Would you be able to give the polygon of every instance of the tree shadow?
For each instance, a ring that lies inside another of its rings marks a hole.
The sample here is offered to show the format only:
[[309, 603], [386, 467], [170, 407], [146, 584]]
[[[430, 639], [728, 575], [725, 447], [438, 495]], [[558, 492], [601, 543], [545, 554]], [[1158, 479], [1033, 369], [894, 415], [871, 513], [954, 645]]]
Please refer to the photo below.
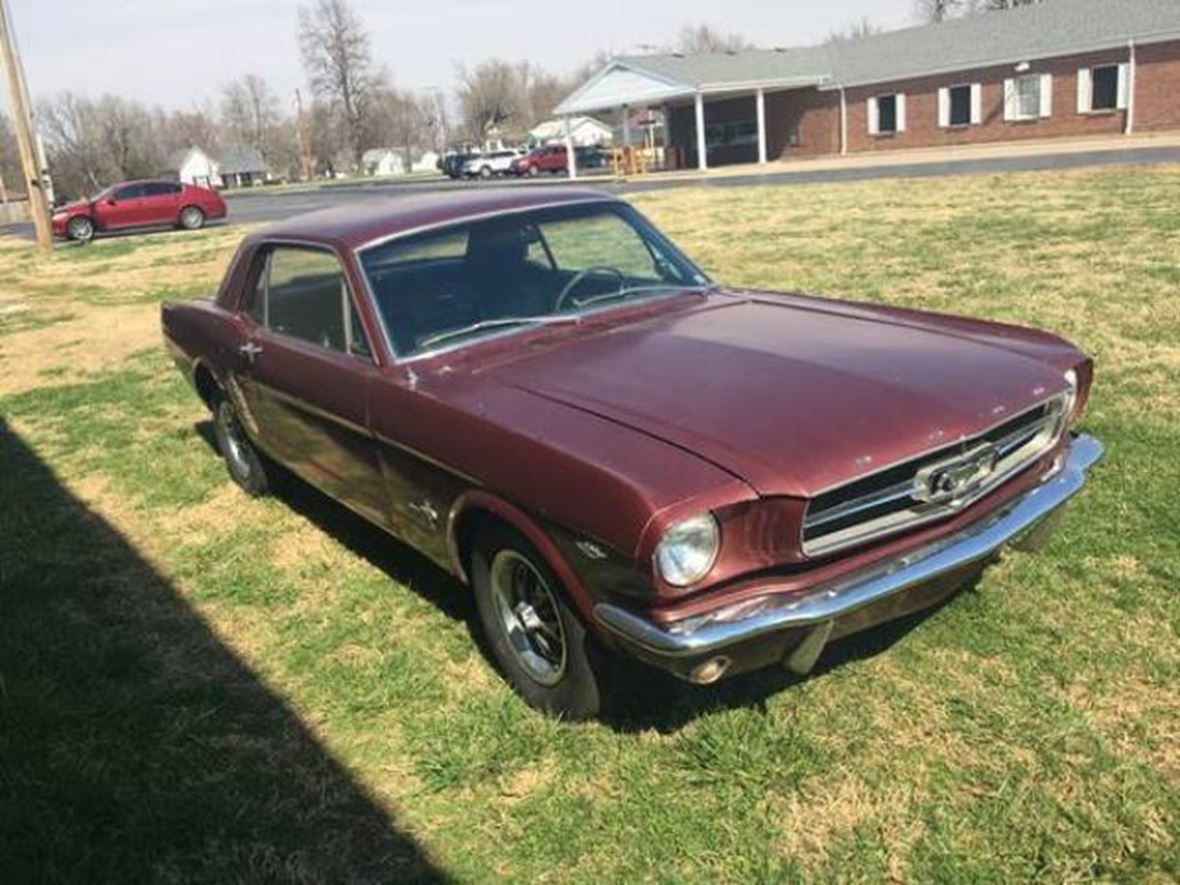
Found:
[[118, 531], [65, 490], [45, 463], [0, 419], [0, 759], [0, 879], [7, 881], [445, 881], [449, 878], [327, 751], [296, 715], [217, 636], [168, 581], [143, 559]]

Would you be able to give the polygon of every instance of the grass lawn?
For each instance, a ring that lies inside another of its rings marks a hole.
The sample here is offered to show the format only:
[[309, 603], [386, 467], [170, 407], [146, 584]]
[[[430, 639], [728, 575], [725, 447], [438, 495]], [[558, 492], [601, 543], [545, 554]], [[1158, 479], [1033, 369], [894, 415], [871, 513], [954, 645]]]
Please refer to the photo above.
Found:
[[271, 500], [249, 501], [232, 486], [211, 447], [205, 414], [160, 350], [156, 302], [213, 288], [239, 235], [234, 229], [113, 239], [39, 258], [22, 243], [0, 244], [0, 879], [325, 881], [420, 878], [550, 880], [1135, 880], [1180, 879], [1180, 168], [1162, 168], [754, 189], [688, 189], [637, 197], [634, 201], [721, 281], [800, 289], [1044, 326], [1068, 336], [1096, 357], [1098, 380], [1085, 425], [1108, 444], [1108, 456], [1047, 552], [1008, 556], [971, 591], [935, 612], [834, 645], [805, 682], [771, 671], [706, 690], [647, 678], [632, 705], [609, 721], [570, 727], [533, 714], [502, 684], [473, 641], [474, 608], [460, 587], [423, 560], [293, 481]]

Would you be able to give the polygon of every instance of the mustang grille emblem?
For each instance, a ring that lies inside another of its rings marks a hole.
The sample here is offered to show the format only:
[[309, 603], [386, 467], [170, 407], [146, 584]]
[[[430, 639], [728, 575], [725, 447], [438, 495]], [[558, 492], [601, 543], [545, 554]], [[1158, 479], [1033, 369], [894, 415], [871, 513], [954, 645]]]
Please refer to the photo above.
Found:
[[924, 467], [915, 476], [914, 498], [925, 503], [954, 503], [961, 500], [984, 484], [994, 473], [998, 455], [996, 448], [990, 443], [985, 443], [965, 453]]

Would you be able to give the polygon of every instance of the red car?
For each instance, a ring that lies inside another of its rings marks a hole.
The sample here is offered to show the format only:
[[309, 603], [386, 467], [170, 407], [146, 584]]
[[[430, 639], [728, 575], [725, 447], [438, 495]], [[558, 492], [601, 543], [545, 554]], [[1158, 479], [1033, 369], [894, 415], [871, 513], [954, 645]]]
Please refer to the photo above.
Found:
[[513, 161], [510, 167], [511, 174], [519, 176], [527, 175], [534, 177], [543, 172], [555, 174], [563, 174], [568, 172], [568, 151], [564, 145], [550, 145], [534, 149], [524, 156]]
[[528, 703], [568, 718], [593, 716], [625, 675], [608, 661], [626, 655], [700, 684], [775, 663], [806, 674], [830, 640], [935, 604], [969, 581], [1010, 541], [1041, 542], [1102, 453], [1100, 442], [1074, 431], [1091, 388], [1092, 361], [1068, 343], [1046, 332], [911, 310], [728, 288], [714, 283], [630, 205], [594, 190], [548, 189], [412, 196], [392, 203], [311, 214], [245, 238], [215, 299], [163, 305], [163, 333], [176, 362], [213, 413], [217, 439], [233, 480], [251, 494], [263, 493], [278, 463], [431, 559], [470, 586], [497, 665]]
[[226, 203], [216, 191], [196, 186], [167, 181], [137, 181], [112, 185], [93, 198], [59, 207], [53, 214], [53, 229], [56, 236], [84, 242], [89, 241], [96, 233], [147, 227], [175, 226], [191, 230], [202, 228], [207, 220], [224, 218], [227, 213]]

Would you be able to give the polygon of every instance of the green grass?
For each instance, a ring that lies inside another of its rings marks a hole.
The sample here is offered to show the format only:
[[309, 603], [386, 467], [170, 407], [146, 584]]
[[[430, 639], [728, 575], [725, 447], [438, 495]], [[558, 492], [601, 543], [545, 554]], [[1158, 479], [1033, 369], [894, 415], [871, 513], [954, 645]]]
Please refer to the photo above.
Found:
[[[678, 190], [635, 201], [716, 278], [745, 285], [809, 290], [1042, 326], [1069, 336], [1097, 358], [1097, 383], [1085, 426], [1108, 444], [1108, 456], [1048, 551], [1008, 556], [971, 591], [934, 612], [837, 644], [805, 682], [771, 671], [705, 691], [644, 675], [633, 701], [608, 721], [571, 727], [528, 710], [486, 664], [472, 635], [473, 608], [463, 589], [420, 558], [292, 480], [272, 500], [246, 500], [229, 483], [209, 444], [201, 407], [151, 340], [112, 368], [83, 374], [47, 367], [0, 397], [10, 429], [0, 436], [0, 857], [16, 879], [392, 880], [402, 878], [585, 880], [1174, 880], [1180, 877], [1180, 520], [1180, 212], [1180, 173], [1157, 169], [780, 188]], [[189, 280], [137, 281], [116, 309], [153, 300], [158, 289], [209, 284], [213, 254]], [[88, 327], [62, 326], [90, 347], [102, 347], [102, 298], [88, 297]], [[163, 237], [114, 261], [162, 262], [176, 241]], [[88, 267], [81, 283], [114, 293], [112, 281]]]

